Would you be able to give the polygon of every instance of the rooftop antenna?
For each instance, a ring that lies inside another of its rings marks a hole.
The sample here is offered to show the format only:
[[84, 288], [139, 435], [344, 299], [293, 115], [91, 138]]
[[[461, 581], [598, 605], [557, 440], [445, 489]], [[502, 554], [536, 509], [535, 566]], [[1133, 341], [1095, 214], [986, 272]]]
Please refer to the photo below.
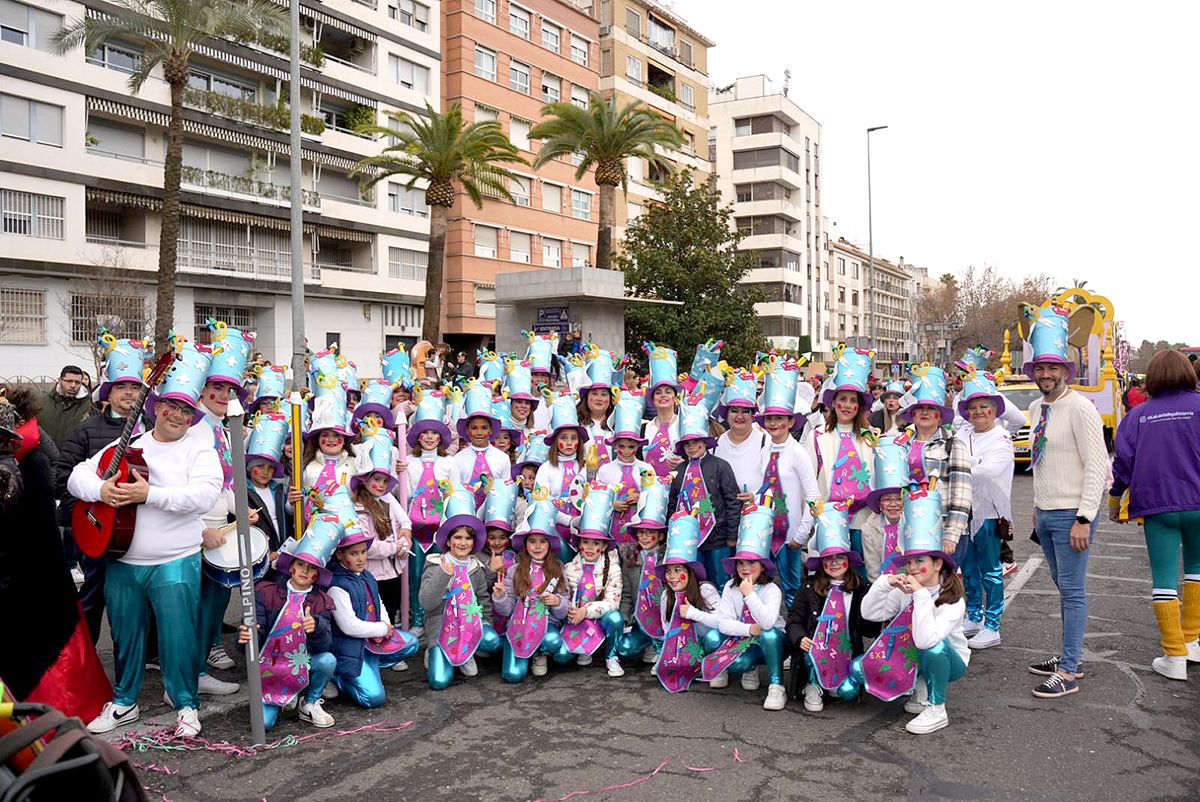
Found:
[[782, 91], [783, 96], [787, 98], [789, 87], [790, 78], [791, 76], [790, 69], [784, 69], [784, 81]]

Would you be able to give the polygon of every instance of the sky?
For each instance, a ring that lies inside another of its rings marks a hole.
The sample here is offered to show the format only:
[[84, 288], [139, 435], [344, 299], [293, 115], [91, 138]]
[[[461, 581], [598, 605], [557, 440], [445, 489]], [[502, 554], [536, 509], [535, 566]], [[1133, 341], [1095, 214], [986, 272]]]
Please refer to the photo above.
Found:
[[822, 212], [849, 241], [867, 243], [866, 127], [888, 125], [870, 136], [875, 253], [927, 267], [934, 276], [990, 264], [1007, 276], [1047, 273], [1061, 284], [1086, 278], [1089, 289], [1110, 298], [1134, 347], [1144, 339], [1200, 343], [1200, 321], [1191, 306], [1200, 284], [1200, 261], [1186, 240], [1200, 218], [1200, 105], [1198, 101], [1200, 4], [1152, 0], [1136, 3], [1019, 0], [992, 4], [922, 0], [895, 2], [780, 0], [673, 0], [673, 10], [717, 44], [709, 53], [710, 84], [723, 87], [742, 75], [767, 74], [781, 89], [785, 69], [791, 72], [789, 97], [822, 125]]

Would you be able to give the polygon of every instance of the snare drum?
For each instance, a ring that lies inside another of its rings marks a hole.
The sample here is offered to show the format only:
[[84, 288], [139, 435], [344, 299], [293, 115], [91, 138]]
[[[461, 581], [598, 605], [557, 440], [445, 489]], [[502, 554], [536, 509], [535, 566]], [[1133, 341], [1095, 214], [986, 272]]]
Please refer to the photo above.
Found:
[[[239, 586], [239, 536], [235, 530], [227, 535], [225, 545], [203, 551], [202, 569], [209, 579], [225, 587], [231, 588]], [[257, 580], [265, 574], [269, 564], [269, 539], [262, 530], [254, 526], [249, 527], [253, 579]]]

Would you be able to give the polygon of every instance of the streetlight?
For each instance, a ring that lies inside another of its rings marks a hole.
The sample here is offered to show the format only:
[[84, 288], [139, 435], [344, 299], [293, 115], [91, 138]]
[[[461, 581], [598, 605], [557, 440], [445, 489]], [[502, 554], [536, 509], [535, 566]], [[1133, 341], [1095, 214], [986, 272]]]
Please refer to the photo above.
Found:
[[867, 275], [867, 292], [869, 296], [869, 337], [870, 346], [873, 350], [876, 345], [876, 333], [873, 246], [873, 225], [872, 214], [871, 181], [870, 133], [885, 129], [889, 126], [884, 125], [866, 128], [867, 156], [868, 203], [868, 222], [869, 256]]

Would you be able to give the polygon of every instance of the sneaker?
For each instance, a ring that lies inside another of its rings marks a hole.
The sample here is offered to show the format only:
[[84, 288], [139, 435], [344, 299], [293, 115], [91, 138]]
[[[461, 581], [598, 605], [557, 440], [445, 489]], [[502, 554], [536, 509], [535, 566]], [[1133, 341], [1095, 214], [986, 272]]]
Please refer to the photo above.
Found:
[[976, 634], [983, 628], [983, 624], [981, 620], [973, 620], [968, 618], [964, 621], [963, 630], [964, 636], [969, 639]]
[[161, 671], [161, 666], [157, 657], [152, 658], [147, 658], [145, 665], [145, 669], [155, 671]]
[[922, 735], [931, 733], [946, 727], [949, 723], [949, 719], [945, 709], [945, 705], [931, 705], [927, 706], [913, 719], [908, 722], [905, 728], [909, 733]]
[[787, 700], [787, 694], [783, 685], [777, 684], [770, 684], [768, 688], [768, 692], [763, 705], [763, 710], [774, 711], [784, 710]]
[[236, 693], [241, 686], [235, 682], [227, 682], [219, 679], [208, 674], [203, 674], [198, 677], [197, 689], [200, 694], [221, 695], [228, 695]]
[[1007, 578], [1019, 570], [1020, 564], [1014, 562], [1009, 563], [1003, 563], [1002, 568], [1002, 578]]
[[625, 675], [625, 671], [621, 665], [619, 658], [617, 656], [606, 658], [605, 663], [607, 671], [609, 677], [621, 677]]
[[918, 715], [924, 711], [929, 705], [928, 700], [928, 691], [926, 683], [923, 677], [918, 677], [917, 681], [912, 694], [904, 704], [904, 711], [914, 715]]
[[536, 654], [531, 661], [531, 672], [533, 676], [538, 677], [546, 676], [548, 673], [548, 656], [544, 654]]
[[340, 696], [340, 692], [336, 684], [330, 681], [323, 690], [322, 694], [322, 698], [326, 700], [336, 699]]
[[234, 660], [230, 657], [223, 646], [219, 645], [210, 649], [206, 661], [209, 666], [215, 669], [225, 670], [234, 668], [236, 664]]
[[792, 663], [792, 659], [789, 655], [783, 662], [782, 666], [782, 670], [790, 670]]
[[[1036, 675], [1049, 676], [1055, 673], [1061, 660], [1061, 656], [1055, 656], [1039, 663], [1033, 664], [1028, 667], [1029, 672]], [[1082, 679], [1084, 676], [1083, 670], [1077, 670], [1075, 679]]]
[[128, 724], [138, 720], [140, 716], [140, 711], [136, 703], [128, 706], [120, 706], [113, 702], [107, 702], [99, 714], [87, 725], [87, 729], [94, 734], [100, 734], [109, 732], [120, 726]]
[[77, 588], [82, 585], [85, 580], [84, 574], [81, 568], [77, 566], [71, 568], [71, 573], [72, 579]]
[[803, 689], [802, 694], [804, 707], [806, 711], [815, 713], [823, 711], [823, 691], [820, 686], [812, 683], [807, 683]]
[[722, 672], [709, 683], [709, 688], [718, 689], [726, 688], [729, 684], [729, 677], [728, 672]]
[[1187, 656], [1172, 656], [1164, 655], [1153, 660], [1151, 665], [1153, 670], [1162, 676], [1172, 680], [1187, 681]]
[[318, 728], [327, 728], [333, 726], [335, 722], [334, 718], [322, 708], [325, 700], [321, 699], [314, 702], [304, 702], [299, 705], [299, 719], [304, 722], [309, 723]]
[[1035, 697], [1049, 699], [1057, 698], [1078, 692], [1078, 685], [1075, 679], [1067, 679], [1063, 674], [1053, 673], [1043, 683], [1031, 691]]
[[478, 675], [478, 665], [473, 657], [469, 659], [459, 667], [462, 673], [466, 677], [474, 677]]
[[750, 671], [746, 672], [741, 675], [741, 686], [744, 690], [751, 691], [759, 690], [760, 684], [760, 680], [757, 668]]
[[593, 656], [585, 654], [581, 654], [576, 657], [576, 664], [580, 666], [587, 666], [591, 665], [593, 661]]
[[423, 626], [414, 626], [409, 629], [409, 633], [419, 640], [424, 632]]
[[409, 667], [406, 661], [400, 661], [391, 666], [391, 671], [401, 672], [408, 671]]
[[177, 711], [177, 723], [174, 734], [178, 738], [196, 737], [201, 731], [201, 726], [197, 712], [194, 708], [186, 707]]
[[969, 648], [977, 650], [991, 648], [1001, 643], [1000, 632], [986, 628], [978, 631], [973, 637], [969, 638], [967, 644]]
[[642, 655], [642, 661], [644, 664], [653, 665], [658, 661], [659, 655], [657, 649], [653, 646], [649, 646], [644, 651]]
[[1188, 662], [1195, 663], [1200, 663], [1200, 639], [1187, 644], [1187, 654], [1186, 658]]

